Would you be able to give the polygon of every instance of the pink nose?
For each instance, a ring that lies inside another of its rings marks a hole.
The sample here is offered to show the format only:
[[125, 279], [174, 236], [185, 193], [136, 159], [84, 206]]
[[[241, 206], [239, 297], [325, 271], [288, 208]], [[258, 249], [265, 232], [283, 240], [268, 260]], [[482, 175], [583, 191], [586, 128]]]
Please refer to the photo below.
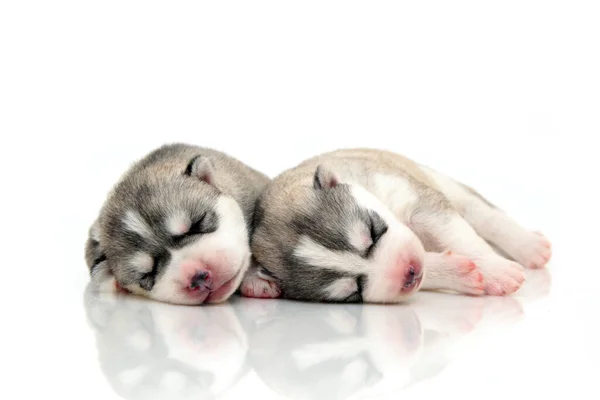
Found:
[[198, 272], [194, 275], [191, 278], [188, 286], [190, 290], [194, 291], [207, 290], [211, 290], [212, 280], [211, 272], [204, 270]]

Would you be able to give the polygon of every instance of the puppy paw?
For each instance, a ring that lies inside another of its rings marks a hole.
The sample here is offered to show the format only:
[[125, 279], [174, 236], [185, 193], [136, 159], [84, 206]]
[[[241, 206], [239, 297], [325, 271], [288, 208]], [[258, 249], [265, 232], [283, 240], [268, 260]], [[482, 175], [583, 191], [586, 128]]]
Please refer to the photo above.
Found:
[[485, 293], [484, 277], [474, 261], [465, 256], [448, 251], [443, 253], [427, 252], [425, 256], [424, 266], [425, 272], [425, 279], [422, 288], [426, 290], [449, 290], [461, 293], [475, 295], [481, 295]]
[[449, 251], [443, 254], [446, 259], [445, 263], [451, 273], [451, 282], [449, 286], [454, 290], [461, 293], [476, 295], [481, 295], [485, 293], [484, 277], [474, 262], [469, 258], [465, 256], [453, 253]]
[[491, 257], [477, 260], [474, 261], [479, 268], [484, 278], [485, 293], [490, 295], [501, 296], [507, 295], [516, 292], [522, 285], [525, 281], [525, 272], [523, 267], [517, 263], [500, 257]]
[[521, 244], [515, 253], [515, 260], [524, 267], [535, 269], [543, 268], [550, 260], [552, 253], [552, 247], [550, 241], [542, 234], [538, 232], [529, 232], [523, 239]]
[[278, 286], [275, 282], [263, 279], [256, 275], [247, 275], [242, 282], [240, 289], [242, 295], [246, 297], [257, 298], [277, 298], [281, 296], [281, 291]]

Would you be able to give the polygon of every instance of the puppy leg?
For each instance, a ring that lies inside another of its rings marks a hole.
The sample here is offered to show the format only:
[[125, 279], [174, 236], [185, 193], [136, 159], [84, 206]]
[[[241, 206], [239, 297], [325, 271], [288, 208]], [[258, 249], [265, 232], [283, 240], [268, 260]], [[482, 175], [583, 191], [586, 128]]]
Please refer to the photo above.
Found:
[[435, 171], [427, 170], [428, 175], [435, 181], [456, 209], [481, 237], [490, 242], [524, 267], [531, 268], [542, 268], [547, 264], [551, 256], [551, 245], [548, 239], [540, 233], [530, 231], [522, 227], [504, 212], [489, 202], [473, 189]]
[[485, 291], [484, 280], [483, 276], [476, 266], [468, 257], [447, 251], [443, 253], [426, 252], [424, 262], [425, 277], [421, 289], [430, 290], [450, 290], [465, 294], [482, 295]]
[[550, 242], [543, 234], [524, 229], [514, 221], [505, 213], [499, 209], [491, 207], [474, 197], [466, 199], [466, 203], [463, 210], [464, 217], [481, 236], [495, 245], [524, 267], [531, 268], [543, 268], [550, 260], [552, 251]]
[[279, 288], [277, 283], [268, 275], [261, 272], [261, 268], [253, 260], [252, 264], [241, 283], [240, 290], [241, 294], [246, 297], [257, 298], [276, 298], [281, 296], [281, 291]]
[[427, 237], [436, 242], [437, 247], [467, 256], [476, 264], [484, 278], [485, 292], [492, 295], [503, 295], [512, 293], [519, 289], [525, 280], [524, 269], [517, 263], [504, 258], [497, 254], [483, 238], [479, 236], [469, 224], [458, 214], [453, 210], [433, 211], [426, 209], [421, 209], [411, 217], [411, 225], [417, 234]]

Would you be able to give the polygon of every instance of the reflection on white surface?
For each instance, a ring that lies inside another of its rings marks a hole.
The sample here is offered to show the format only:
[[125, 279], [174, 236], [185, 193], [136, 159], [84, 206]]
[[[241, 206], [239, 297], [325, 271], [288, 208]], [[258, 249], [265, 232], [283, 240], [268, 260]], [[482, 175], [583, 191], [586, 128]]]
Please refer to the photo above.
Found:
[[[91, 286], [85, 291], [84, 302], [90, 325], [94, 330], [101, 369], [115, 392], [127, 399], [191, 398], [200, 399], [221, 398], [234, 388], [243, 377], [259, 378], [272, 393], [283, 398], [302, 399], [336, 399], [376, 397], [392, 393], [437, 375], [457, 356], [462, 344], [480, 330], [518, 321], [524, 314], [520, 301], [512, 297], [470, 297], [439, 293], [420, 293], [410, 304], [385, 306], [371, 305], [316, 304], [287, 301], [234, 298], [225, 305], [195, 307], [173, 306], [131, 296], [96, 292]], [[534, 271], [529, 274], [536, 289], [520, 297], [526, 300], [546, 295], [551, 287], [548, 271]]]
[[199, 398], [205, 399], [216, 398], [239, 380], [248, 370], [246, 363], [247, 337], [232, 307], [228, 304], [210, 307], [183, 307], [164, 304], [132, 296], [95, 292], [88, 287], [85, 294], [85, 305], [89, 322], [95, 331], [100, 367], [114, 390], [126, 399]]

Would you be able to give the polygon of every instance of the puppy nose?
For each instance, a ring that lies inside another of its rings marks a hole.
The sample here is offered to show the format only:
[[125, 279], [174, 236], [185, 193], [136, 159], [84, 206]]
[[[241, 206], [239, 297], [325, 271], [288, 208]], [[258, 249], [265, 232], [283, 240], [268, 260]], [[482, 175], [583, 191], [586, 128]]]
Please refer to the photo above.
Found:
[[200, 271], [193, 276], [190, 282], [190, 283], [189, 287], [194, 290], [203, 288], [206, 289], [210, 289], [211, 284], [212, 282], [210, 274], [208, 271]]
[[406, 276], [405, 287], [409, 287], [413, 285], [416, 280], [421, 277], [422, 271], [422, 269], [420, 264], [421, 263], [416, 260], [411, 260], [409, 267], [406, 273]]
[[415, 277], [415, 270], [413, 266], [410, 266], [410, 267], [406, 275], [405, 286], [406, 287], [410, 287], [414, 283]]

